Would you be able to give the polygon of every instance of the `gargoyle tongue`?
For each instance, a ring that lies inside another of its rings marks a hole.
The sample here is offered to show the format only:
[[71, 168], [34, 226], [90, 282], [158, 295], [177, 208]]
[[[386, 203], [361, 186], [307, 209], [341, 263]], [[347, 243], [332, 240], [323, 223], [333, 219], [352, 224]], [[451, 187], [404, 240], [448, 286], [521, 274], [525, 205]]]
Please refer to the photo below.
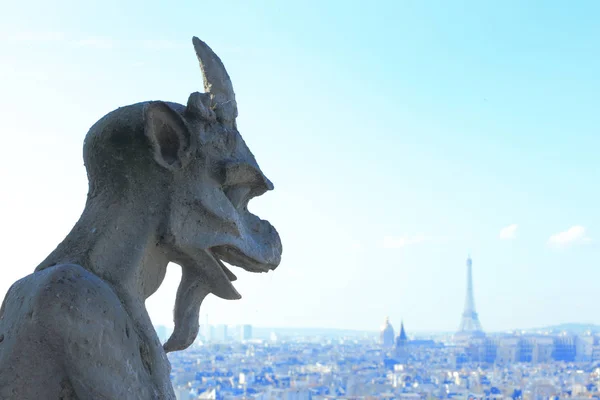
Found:
[[164, 346], [166, 352], [182, 350], [190, 346], [196, 338], [199, 328], [199, 312], [202, 301], [208, 294], [212, 293], [220, 298], [232, 300], [240, 299], [241, 296], [230, 282], [238, 278], [209, 251], [201, 251], [186, 261], [181, 260], [182, 270], [182, 278], [177, 292], [174, 311], [174, 332]]
[[210, 293], [210, 289], [206, 285], [196, 269], [188, 267], [182, 266], [182, 278], [177, 293], [174, 311], [174, 331], [168, 340], [163, 346], [164, 350], [168, 352], [186, 349], [193, 343], [198, 334], [199, 328], [199, 312], [201, 304], [204, 298]]

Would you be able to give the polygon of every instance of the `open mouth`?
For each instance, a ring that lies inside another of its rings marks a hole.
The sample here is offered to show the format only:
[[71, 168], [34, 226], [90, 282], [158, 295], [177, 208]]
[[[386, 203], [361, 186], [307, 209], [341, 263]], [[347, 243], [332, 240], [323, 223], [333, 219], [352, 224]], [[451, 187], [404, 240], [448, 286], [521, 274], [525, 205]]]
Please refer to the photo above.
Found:
[[215, 246], [210, 249], [213, 256], [225, 270], [226, 274], [230, 274], [236, 277], [224, 266], [223, 261], [234, 266], [239, 267], [249, 272], [260, 273], [268, 272], [276, 267], [265, 263], [250, 257], [234, 247], [230, 246]]
[[216, 246], [206, 250], [222, 272], [214, 274], [210, 274], [212, 277], [211, 281], [212, 293], [217, 296], [226, 299], [238, 299], [242, 297], [233, 286], [231, 282], [238, 280], [236, 276], [224, 263], [225, 262], [253, 273], [263, 273], [275, 269], [276, 265], [270, 265], [259, 261], [246, 255], [234, 247], [222, 245], [224, 246]]

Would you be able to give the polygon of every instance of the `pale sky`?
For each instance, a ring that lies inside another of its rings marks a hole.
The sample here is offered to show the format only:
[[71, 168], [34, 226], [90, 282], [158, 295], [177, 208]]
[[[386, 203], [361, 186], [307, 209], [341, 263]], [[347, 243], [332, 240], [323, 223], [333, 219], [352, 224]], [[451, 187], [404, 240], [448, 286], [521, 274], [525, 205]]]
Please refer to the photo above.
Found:
[[[208, 298], [201, 311], [214, 323], [365, 329], [377, 329], [388, 314], [396, 329], [402, 317], [409, 331], [452, 330], [458, 328], [464, 300], [465, 258], [472, 253], [476, 304], [484, 329], [490, 331], [572, 322], [600, 323], [596, 295], [600, 282], [600, 192], [598, 188], [600, 136], [600, 47], [599, 2], [497, 1], [281, 2], [198, 2], [110, 1], [93, 2], [36, 0], [0, 4], [0, 111], [2, 138], [0, 216], [2, 223], [0, 297], [15, 280], [29, 274], [68, 233], [83, 209], [87, 186], [81, 151], [84, 135], [95, 121], [117, 107], [147, 100], [167, 100], [185, 104], [189, 93], [202, 89], [202, 79], [191, 43], [193, 34], [207, 42], [222, 58], [233, 80], [240, 112], [238, 127], [265, 173], [275, 184], [275, 191], [251, 202], [251, 210], [277, 227], [284, 245], [283, 262], [274, 273], [254, 275], [235, 269], [242, 301]], [[169, 325], [180, 269], [173, 264], [161, 289], [146, 304], [155, 323]]]

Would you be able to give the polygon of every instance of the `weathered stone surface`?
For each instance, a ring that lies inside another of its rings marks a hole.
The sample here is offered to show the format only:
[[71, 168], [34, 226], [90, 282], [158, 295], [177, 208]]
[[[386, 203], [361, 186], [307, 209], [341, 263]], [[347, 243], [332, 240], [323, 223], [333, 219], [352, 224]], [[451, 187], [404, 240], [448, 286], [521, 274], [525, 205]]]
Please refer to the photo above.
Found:
[[[248, 212], [247, 201], [273, 188], [240, 135], [236, 126], [237, 107], [230, 79], [220, 60], [205, 43], [194, 37], [193, 42], [204, 77], [205, 93], [191, 93], [187, 105], [153, 101], [122, 107], [108, 114], [91, 127], [84, 142], [84, 159], [89, 179], [88, 199], [81, 218], [62, 243], [29, 275], [13, 284], [3, 301], [0, 313], [0, 399], [175, 399], [169, 379], [170, 366], [165, 352], [188, 348], [198, 333], [199, 307], [209, 292], [225, 299], [241, 298], [231, 283], [236, 277], [222, 264], [222, 260], [252, 272], [268, 272], [279, 265], [282, 249], [279, 236], [271, 225]], [[182, 266], [182, 278], [175, 301], [174, 313], [175, 331], [164, 345], [159, 342], [143, 302], [161, 286], [169, 261]]]

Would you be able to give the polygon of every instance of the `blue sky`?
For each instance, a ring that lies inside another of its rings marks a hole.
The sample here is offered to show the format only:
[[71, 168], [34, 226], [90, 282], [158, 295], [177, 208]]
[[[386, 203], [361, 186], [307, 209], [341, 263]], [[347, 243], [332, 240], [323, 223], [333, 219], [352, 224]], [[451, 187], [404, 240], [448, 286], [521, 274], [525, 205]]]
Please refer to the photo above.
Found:
[[[240, 272], [236, 286], [245, 298], [235, 302], [209, 297], [202, 309], [212, 323], [248, 323], [265, 326], [309, 326], [376, 329], [388, 314], [396, 327], [402, 317], [409, 331], [456, 330], [464, 301], [466, 255], [473, 255], [476, 304], [485, 330], [502, 330], [576, 321], [600, 323], [595, 297], [600, 281], [599, 165], [600, 25], [596, 24], [600, 6], [598, 2], [520, 1], [480, 1], [280, 2], [126, 2], [25, 1], [3, 4], [0, 18], [0, 112], [4, 153], [0, 160], [3, 273], [0, 289], [2, 296], [13, 281], [29, 273], [64, 238], [81, 213], [88, 187], [80, 151], [85, 133], [96, 120], [117, 107], [145, 100], [166, 100], [185, 103], [190, 92], [202, 89], [202, 80], [191, 44], [193, 34], [207, 42], [222, 58], [232, 78], [240, 110], [237, 126], [277, 190], [251, 202], [251, 209], [277, 226], [285, 245], [282, 265], [273, 273], [258, 276]], [[169, 324], [180, 270], [173, 265], [162, 288], [147, 303], [154, 322]]]

